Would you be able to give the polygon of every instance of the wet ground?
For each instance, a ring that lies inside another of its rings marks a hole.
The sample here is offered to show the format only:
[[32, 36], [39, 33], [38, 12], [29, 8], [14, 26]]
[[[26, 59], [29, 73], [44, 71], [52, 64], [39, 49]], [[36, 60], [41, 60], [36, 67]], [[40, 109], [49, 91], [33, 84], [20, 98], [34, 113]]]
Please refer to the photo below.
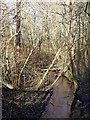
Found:
[[38, 119], [42, 116], [41, 115], [45, 109], [45, 107], [48, 103], [48, 100], [49, 102], [51, 95], [52, 97], [52, 91], [42, 92], [44, 91], [30, 91], [10, 90], [7, 88], [3, 88], [2, 91], [3, 94], [2, 99], [2, 117], [3, 119], [7, 119], [8, 118], [9, 120], [12, 119], [28, 119], [33, 118]]

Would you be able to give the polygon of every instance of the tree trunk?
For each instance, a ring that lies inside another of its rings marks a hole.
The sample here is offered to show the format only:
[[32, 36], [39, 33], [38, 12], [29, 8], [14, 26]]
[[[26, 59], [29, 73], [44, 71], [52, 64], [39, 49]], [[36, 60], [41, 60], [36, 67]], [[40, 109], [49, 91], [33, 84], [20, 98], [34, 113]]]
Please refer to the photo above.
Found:
[[[70, 5], [69, 11], [70, 21], [69, 33], [70, 35], [69, 36], [71, 45], [72, 44], [73, 44], [72, 31], [72, 3], [71, 1], [69, 5]], [[70, 49], [69, 51], [69, 56], [71, 65], [71, 69], [73, 77], [75, 76], [74, 67], [73, 60], [72, 56], [73, 57], [72, 51]]]
[[87, 55], [88, 67], [90, 66], [90, 58], [89, 60], [90, 56], [89, 54], [90, 50], [90, 2], [89, 0], [87, 9], [88, 17], [88, 28], [87, 41]]
[[[77, 46], [77, 76], [78, 80], [80, 76], [80, 57], [81, 59], [80, 50], [80, 39], [78, 39]], [[80, 13], [79, 15], [78, 25], [79, 27], [79, 31], [78, 35], [79, 33], [78, 38], [80, 38], [81, 34], [80, 36], [81, 32], [80, 27]]]
[[[19, 62], [18, 62], [20, 54], [20, 48], [21, 44], [20, 40], [21, 32], [20, 27], [21, 21], [20, 17], [21, 19], [21, 2], [20, 2], [17, 0], [16, 3], [17, 10], [16, 23], [16, 33], [18, 33], [16, 36], [16, 61], [17, 65], [16, 63], [17, 69], [16, 73], [17, 72], [16, 74], [19, 76]], [[21, 85], [22, 81], [20, 80], [18, 81], [17, 82], [17, 86], [20, 87], [21, 87]]]
[[17, 0], [16, 7], [17, 5], [17, 11], [16, 24], [16, 33], [18, 33], [18, 35], [16, 35], [16, 46], [20, 47], [21, 43], [20, 42], [20, 38], [21, 34], [20, 27], [21, 20], [20, 19], [21, 15], [21, 11], [20, 6], [21, 8], [21, 2], [17, 2], [19, 1]]

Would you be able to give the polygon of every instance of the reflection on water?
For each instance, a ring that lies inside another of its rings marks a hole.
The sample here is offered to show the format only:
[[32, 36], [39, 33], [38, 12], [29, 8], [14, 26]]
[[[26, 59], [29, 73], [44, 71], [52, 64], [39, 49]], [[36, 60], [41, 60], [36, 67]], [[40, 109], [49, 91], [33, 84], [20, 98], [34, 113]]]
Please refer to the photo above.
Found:
[[71, 104], [74, 96], [73, 97], [74, 88], [72, 88], [72, 83], [70, 82], [65, 78], [60, 78], [54, 86], [54, 92], [50, 102], [46, 108], [45, 112], [42, 114], [41, 118], [69, 118]]

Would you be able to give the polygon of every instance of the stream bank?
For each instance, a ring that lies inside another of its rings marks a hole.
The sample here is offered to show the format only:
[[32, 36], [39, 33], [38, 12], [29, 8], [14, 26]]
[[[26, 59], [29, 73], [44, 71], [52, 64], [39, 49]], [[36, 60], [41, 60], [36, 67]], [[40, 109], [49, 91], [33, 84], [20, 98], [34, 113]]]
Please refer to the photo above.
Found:
[[3, 120], [6, 119], [10, 119], [8, 120], [15, 119], [39, 119], [42, 113], [45, 109], [46, 104], [48, 104], [48, 102], [53, 93], [51, 92], [53, 91], [42, 92], [44, 91], [37, 91], [31, 90], [33, 91], [17, 90], [11, 90], [7, 88], [3, 87], [2, 90], [2, 118]]
[[[68, 81], [66, 78], [62, 77], [59, 78], [59, 79], [51, 90], [44, 92], [46, 91], [41, 91], [29, 90], [27, 91], [23, 90], [19, 90], [13, 89], [11, 90], [3, 86], [2, 91], [2, 118], [5, 119], [21, 119], [25, 118], [29, 119], [31, 118], [40, 119], [44, 117], [45, 119], [46, 117], [46, 115], [43, 114], [47, 114], [47, 119], [48, 118], [69, 118], [71, 104], [73, 100], [74, 97], [73, 94], [75, 90], [74, 86], [73, 86], [72, 82]], [[48, 80], [53, 81], [55, 80], [56, 74], [57, 73], [51, 72], [48, 76]], [[50, 110], [48, 111], [46, 110]], [[47, 111], [47, 113], [45, 112]]]
[[79, 87], [76, 91], [74, 95], [75, 96], [71, 107], [71, 118], [76, 118], [76, 115], [79, 119], [80, 117], [80, 120], [90, 120], [90, 68], [88, 67], [85, 71], [83, 75], [80, 77], [79, 82]]
[[[2, 114], [3, 119], [14, 119], [12, 118], [19, 119], [40, 119], [57, 118], [69, 118], [67, 119], [72, 120], [75, 118], [79, 119], [80, 118], [84, 118], [89, 116], [84, 116], [87, 115], [87, 110], [89, 114], [89, 102], [90, 98], [86, 99], [86, 96], [84, 98], [84, 95], [86, 95], [89, 93], [89, 87], [88, 89], [87, 84], [85, 87], [83, 93], [81, 97], [77, 98], [77, 93], [79, 92], [80, 95], [80, 88], [77, 91], [73, 83], [66, 78], [61, 76], [51, 90], [46, 92], [44, 91], [38, 91], [32, 90], [28, 91], [20, 90], [11, 90], [3, 86], [2, 91]], [[48, 76], [48, 78], [50, 81], [54, 81], [56, 76], [57, 76], [56, 73], [51, 72]], [[83, 88], [85, 83], [82, 83], [81, 86]], [[87, 91], [87, 92], [85, 93], [86, 89]], [[88, 98], [89, 96], [89, 94], [88, 94]], [[87, 89], [86, 88], [87, 86]]]

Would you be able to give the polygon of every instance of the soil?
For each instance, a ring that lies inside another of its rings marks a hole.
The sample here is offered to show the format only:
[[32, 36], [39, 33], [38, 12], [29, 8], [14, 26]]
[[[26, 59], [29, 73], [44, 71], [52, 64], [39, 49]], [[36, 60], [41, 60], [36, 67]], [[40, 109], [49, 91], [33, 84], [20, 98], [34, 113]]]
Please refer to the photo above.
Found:
[[32, 91], [18, 90], [14, 90], [16, 89], [11, 90], [7, 88], [6, 89], [3, 85], [2, 92], [2, 119], [10, 119], [8, 120], [13, 119], [29, 119], [33, 118], [34, 119], [38, 119], [40, 118], [42, 114], [45, 109], [45, 107], [48, 103], [53, 93], [52, 91], [46, 91], [48, 92], [40, 91]]

